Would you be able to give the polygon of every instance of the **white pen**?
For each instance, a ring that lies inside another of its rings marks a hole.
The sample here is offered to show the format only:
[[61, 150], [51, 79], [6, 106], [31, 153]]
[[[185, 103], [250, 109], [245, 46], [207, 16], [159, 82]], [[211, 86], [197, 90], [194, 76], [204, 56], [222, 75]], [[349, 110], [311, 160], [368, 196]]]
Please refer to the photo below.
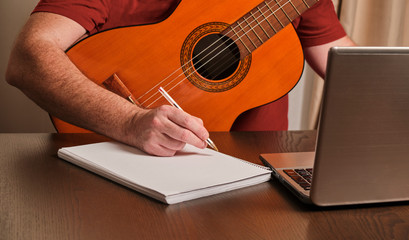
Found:
[[[183, 110], [175, 101], [161, 86], [158, 90], [166, 100], [173, 106], [181, 110]], [[218, 149], [211, 139], [209, 138], [207, 139], [206, 140], [207, 144], [215, 150], [218, 151]]]

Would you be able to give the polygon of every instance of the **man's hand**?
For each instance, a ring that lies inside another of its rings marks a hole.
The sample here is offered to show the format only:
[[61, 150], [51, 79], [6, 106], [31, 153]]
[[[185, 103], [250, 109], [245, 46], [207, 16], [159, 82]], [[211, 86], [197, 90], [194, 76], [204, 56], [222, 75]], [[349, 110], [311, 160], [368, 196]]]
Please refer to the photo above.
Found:
[[174, 107], [168, 105], [164, 105], [155, 109], [145, 110], [139, 110], [131, 120], [126, 130], [127, 142], [150, 154], [161, 156], [171, 156], [184, 147], [186, 143], [190, 144], [199, 148], [205, 148], [207, 144], [205, 142], [209, 135], [208, 131], [204, 128], [202, 120]]
[[137, 107], [121, 97], [97, 85], [87, 78], [70, 60], [64, 52], [67, 48], [86, 35], [86, 31], [81, 25], [70, 19], [53, 13], [40, 12], [32, 15], [20, 34], [13, 49], [10, 59], [6, 78], [9, 83], [19, 88], [29, 97], [40, 106], [54, 116], [76, 125], [107, 136], [113, 139], [135, 146], [148, 153], [161, 156], [172, 156], [187, 143], [203, 149], [206, 145], [205, 141], [209, 135], [201, 120], [171, 106], [163, 106], [156, 109], [146, 110]]

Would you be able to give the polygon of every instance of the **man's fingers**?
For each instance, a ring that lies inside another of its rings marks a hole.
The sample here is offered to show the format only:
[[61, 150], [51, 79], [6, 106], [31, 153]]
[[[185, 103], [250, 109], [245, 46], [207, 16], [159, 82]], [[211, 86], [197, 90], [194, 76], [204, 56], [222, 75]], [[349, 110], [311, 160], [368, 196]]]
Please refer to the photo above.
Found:
[[203, 123], [200, 119], [190, 115], [183, 111], [174, 107], [168, 105], [164, 105], [155, 109], [148, 110], [134, 119], [132, 126], [137, 128], [138, 136], [137, 134], [136, 139], [132, 140], [135, 144], [148, 153], [160, 156], [171, 156], [184, 147], [186, 143], [201, 148], [205, 148], [207, 145], [205, 140], [207, 139], [209, 135], [208, 131], [204, 128]]
[[152, 130], [152, 131], [144, 141], [143, 145], [142, 146], [143, 150], [148, 153], [159, 156], [171, 156], [175, 155], [176, 152], [182, 149], [183, 149], [186, 144], [186, 143], [175, 139], [168, 136], [167, 135], [155, 130]]
[[185, 143], [188, 143], [197, 147], [202, 148], [206, 147], [206, 143], [205, 141], [209, 135], [208, 131], [204, 128], [203, 123], [200, 119], [190, 115], [187, 113], [178, 109], [173, 109], [175, 110], [168, 113], [170, 114], [166, 116], [171, 120], [166, 124], [165, 128], [166, 130], [166, 134], [170, 137]]
[[167, 147], [169, 147], [173, 148], [175, 143], [172, 142], [177, 141], [184, 144], [186, 143], [190, 144], [199, 148], [203, 148], [207, 146], [206, 145], [205, 140], [203, 140], [190, 130], [172, 121], [168, 121], [164, 127], [165, 132], [163, 133], [165, 134], [171, 139], [174, 141], [168, 141], [169, 143], [167, 144], [173, 144], [171, 145], [167, 145]]
[[175, 114], [171, 114], [167, 116], [171, 121], [180, 126], [190, 131], [194, 134], [199, 138], [203, 140], [205, 140], [209, 137], [209, 133], [208, 132], [205, 128], [201, 119], [193, 116], [183, 111], [177, 109], [173, 109], [177, 112]]

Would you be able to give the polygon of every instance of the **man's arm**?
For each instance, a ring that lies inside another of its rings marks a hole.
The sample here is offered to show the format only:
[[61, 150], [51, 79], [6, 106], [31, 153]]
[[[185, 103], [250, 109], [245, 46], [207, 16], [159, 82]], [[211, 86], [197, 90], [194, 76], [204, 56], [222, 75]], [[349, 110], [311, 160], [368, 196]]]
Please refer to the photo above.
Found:
[[338, 46], [355, 46], [356, 44], [347, 36], [344, 37], [329, 43], [321, 45], [310, 47], [305, 48], [304, 51], [305, 57], [310, 66], [314, 69], [314, 71], [318, 74], [323, 78], [325, 77], [326, 67], [328, 55], [328, 52], [331, 47]]
[[86, 31], [82, 26], [68, 18], [53, 13], [36, 13], [31, 16], [18, 37], [10, 57], [6, 78], [9, 83], [17, 87], [36, 103], [51, 114], [66, 121], [102, 134], [117, 140], [139, 148], [151, 154], [165, 156], [173, 155], [187, 143], [202, 148], [206, 146], [205, 141], [209, 136], [201, 120], [171, 106], [163, 106], [156, 109], [148, 110], [142, 109], [133, 105], [126, 100], [98, 86], [81, 73], [77, 67], [70, 61], [65, 52], [71, 45], [86, 35]]

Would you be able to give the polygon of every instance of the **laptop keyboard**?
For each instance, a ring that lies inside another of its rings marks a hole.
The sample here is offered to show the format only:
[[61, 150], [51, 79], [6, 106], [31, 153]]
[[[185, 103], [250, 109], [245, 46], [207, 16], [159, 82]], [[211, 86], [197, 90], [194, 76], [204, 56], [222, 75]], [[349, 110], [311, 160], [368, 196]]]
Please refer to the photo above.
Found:
[[305, 190], [310, 190], [311, 186], [312, 176], [313, 170], [312, 168], [309, 168], [305, 169], [288, 169], [283, 171], [296, 182]]

